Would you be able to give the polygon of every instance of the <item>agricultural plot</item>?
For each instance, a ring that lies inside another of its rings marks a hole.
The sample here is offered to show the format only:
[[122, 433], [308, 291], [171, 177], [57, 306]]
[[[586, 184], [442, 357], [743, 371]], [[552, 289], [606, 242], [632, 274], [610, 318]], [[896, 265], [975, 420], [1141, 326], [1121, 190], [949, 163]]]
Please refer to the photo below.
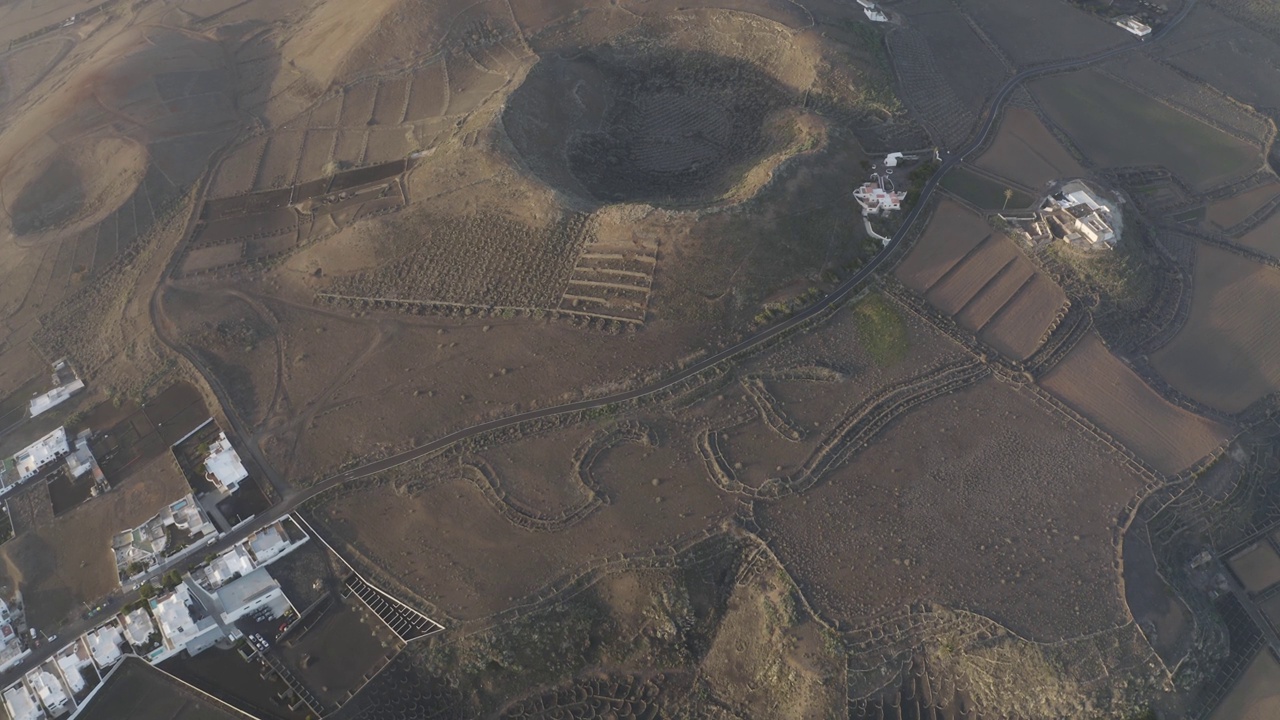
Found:
[[[1117, 514], [1142, 483], [1100, 445], [1092, 442], [1067, 421], [1038, 407], [1029, 397], [1000, 382], [988, 380], [939, 399], [899, 420], [893, 430], [863, 450], [857, 463], [845, 466], [805, 495], [767, 504], [757, 512], [765, 537], [825, 617], [853, 621], [911, 601], [930, 601], [967, 608], [992, 618], [1027, 637], [1043, 640], [1071, 637], [1123, 622], [1122, 600], [1112, 568], [1114, 557], [1111, 534]], [[1016, 498], [1017, 513], [1008, 512], [1010, 498]], [[1080, 587], [1092, 588], [1087, 594], [1071, 590]], [[967, 557], [963, 565], [950, 559]]]
[[[1280, 205], [1280, 183], [1270, 181], [1231, 197], [1211, 203], [1206, 209], [1206, 222], [1213, 228], [1219, 231], [1227, 231], [1255, 216], [1256, 213], [1274, 212], [1275, 208]], [[1269, 235], [1251, 233], [1240, 239], [1242, 243], [1259, 250], [1275, 253], [1280, 247], [1268, 248], [1259, 246], [1258, 240], [1275, 235], [1276, 231], [1272, 230]]]
[[85, 720], [112, 720], [125, 717], [163, 717], [172, 720], [238, 720], [246, 716], [243, 712], [212, 696], [194, 689], [138, 658], [126, 657], [94, 695], [93, 700], [77, 715]]
[[1009, 72], [1003, 61], [969, 23], [967, 17], [959, 6], [951, 6], [935, 3], [928, 3], [918, 10], [901, 3], [895, 9], [909, 16], [908, 26], [917, 30], [924, 36], [943, 80], [957, 94], [966, 109], [975, 115], [983, 109], [988, 98], [998, 87]]
[[227, 197], [251, 191], [258, 176], [258, 168], [263, 158], [268, 141], [267, 136], [257, 136], [240, 145], [228, 153], [219, 165], [209, 189], [210, 194], [217, 197]]
[[345, 88], [343, 95], [343, 104], [340, 119], [340, 126], [348, 128], [363, 128], [370, 124], [372, 117], [378, 89], [376, 82], [370, 81], [364, 81]]
[[941, 182], [939, 187], [982, 210], [989, 211], [1020, 210], [1029, 208], [1035, 200], [1021, 189], [1016, 189], [991, 177], [964, 167], [959, 167], [948, 172]]
[[443, 115], [449, 101], [448, 81], [445, 62], [437, 61], [414, 70], [406, 102], [404, 122], [415, 122]]
[[1033, 112], [1024, 108], [1009, 106], [1005, 111], [994, 140], [975, 162], [978, 167], [1030, 188], [1041, 188], [1055, 180], [1082, 176], [1085, 172], [1073, 155], [1058, 141]]
[[298, 162], [296, 177], [297, 182], [304, 182], [322, 177], [331, 171], [329, 164], [333, 156], [333, 150], [337, 140], [337, 131], [328, 129], [316, 130], [306, 131], [303, 147]]
[[1038, 271], [1006, 236], [994, 233], [982, 218], [957, 203], [944, 201], [938, 208], [921, 238], [895, 270], [897, 277], [943, 312], [954, 315], [962, 325], [1009, 357], [1020, 360], [1030, 356], [1039, 345], [1050, 325], [1065, 307], [1066, 294], [1050, 279]]
[[922, 124], [933, 141], [943, 147], [958, 147], [965, 141], [977, 120], [972, 111], [960, 97], [950, 83], [946, 81], [927, 39], [923, 34], [912, 27], [907, 26], [887, 35], [886, 43], [900, 78], [900, 91], [906, 104], [911, 108], [918, 122]]
[[470, 217], [433, 217], [416, 213], [393, 220], [386, 231], [418, 248], [377, 270], [334, 280], [324, 295], [359, 300], [385, 300], [430, 305], [543, 309], [558, 307], [574, 272], [574, 263], [591, 232], [586, 216], [571, 214], [538, 228], [499, 214], [480, 214]]
[[1240, 551], [1228, 559], [1228, 564], [1243, 586], [1251, 593], [1259, 593], [1280, 582], [1280, 555], [1268, 542], [1262, 541]]
[[1160, 50], [1159, 54], [1178, 69], [1188, 73], [1235, 99], [1252, 107], [1275, 107], [1280, 101], [1280, 64], [1280, 44], [1253, 26], [1241, 24], [1224, 16], [1212, 7], [1197, 6], [1187, 21], [1178, 28], [1169, 46]]
[[1235, 685], [1209, 717], [1209, 720], [1232, 720], [1274, 717], [1280, 714], [1280, 663], [1272, 653], [1265, 648], [1257, 653]]
[[1221, 444], [1230, 434], [1229, 429], [1170, 404], [1108, 350], [1096, 334], [1091, 333], [1039, 381], [1044, 388], [1105, 430], [1161, 472], [1174, 474], [1202, 459]]
[[579, 255], [558, 306], [560, 310], [643, 324], [658, 257], [659, 238], [650, 234], [632, 233], [629, 238], [610, 239], [594, 234]]
[[925, 292], [992, 233], [991, 229], [983, 219], [957, 203], [944, 200], [937, 208], [916, 245], [895, 270], [895, 275], [907, 286], [921, 293]]
[[412, 77], [403, 76], [379, 82], [371, 120], [371, 124], [378, 126], [395, 126], [403, 122], [411, 85]]
[[1087, 55], [1127, 42], [1134, 42], [1132, 36], [1108, 22], [1065, 3], [1052, 0], [1032, 0], [1025, 2], [1002, 0], [980, 0], [964, 6], [977, 23], [1019, 68]]
[[274, 133], [268, 141], [263, 158], [259, 166], [253, 188], [256, 191], [282, 188], [293, 184], [306, 133], [291, 131]]
[[1237, 101], [1206, 85], [1189, 79], [1183, 74], [1143, 53], [1128, 53], [1103, 65], [1103, 72], [1136, 90], [1159, 99], [1245, 142], [1263, 147], [1273, 133], [1266, 117], [1247, 109]]
[[1280, 212], [1274, 212], [1256, 227], [1234, 239], [1235, 243], [1271, 256], [1280, 258]]
[[364, 164], [365, 149], [368, 141], [369, 131], [363, 128], [358, 130], [352, 129], [339, 130], [332, 154], [333, 161], [340, 165], [360, 165]]
[[1102, 167], [1148, 165], [1163, 165], [1195, 188], [1206, 188], [1255, 171], [1261, 160], [1259, 149], [1093, 70], [1086, 70], [1043, 78], [1030, 83], [1029, 88], [1051, 118], [1071, 137], [1084, 154]]
[[363, 160], [364, 164], [377, 164], [404, 158], [417, 149], [417, 143], [411, 129], [399, 127], [375, 127], [370, 130], [367, 143], [367, 148]]
[[1174, 339], [1151, 358], [1154, 368], [1175, 388], [1198, 401], [1226, 412], [1239, 412], [1264, 395], [1280, 389], [1280, 336], [1273, 331], [1280, 323], [1280, 271], [1257, 264], [1235, 253], [1214, 246], [1202, 246], [1197, 249], [1197, 262], [1194, 275], [1194, 293], [1189, 319]]

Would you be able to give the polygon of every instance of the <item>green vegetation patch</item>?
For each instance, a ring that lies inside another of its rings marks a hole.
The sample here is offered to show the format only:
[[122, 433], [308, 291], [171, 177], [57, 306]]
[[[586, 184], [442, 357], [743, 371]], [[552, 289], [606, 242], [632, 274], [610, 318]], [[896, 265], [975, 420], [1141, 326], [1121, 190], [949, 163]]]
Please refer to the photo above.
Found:
[[1031, 83], [1031, 89], [1051, 118], [1069, 134], [1084, 154], [1103, 166], [1163, 165], [1192, 185], [1204, 187], [1256, 168], [1261, 161], [1258, 149], [1106, 76], [1094, 71], [1082, 71], [1054, 76]]
[[855, 306], [856, 326], [860, 341], [877, 364], [883, 367], [891, 366], [904, 359], [909, 349], [906, 324], [901, 314], [880, 295], [870, 295]]
[[999, 211], [1010, 209], [1025, 209], [1032, 204], [1033, 198], [1021, 191], [1014, 189], [995, 180], [963, 168], [956, 168], [946, 174], [940, 184], [942, 188], [982, 210]]

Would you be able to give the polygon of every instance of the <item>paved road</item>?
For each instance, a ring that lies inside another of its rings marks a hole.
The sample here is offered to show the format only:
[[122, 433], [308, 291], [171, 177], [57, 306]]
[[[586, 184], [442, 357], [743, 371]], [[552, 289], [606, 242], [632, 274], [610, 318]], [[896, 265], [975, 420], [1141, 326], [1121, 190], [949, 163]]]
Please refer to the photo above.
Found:
[[[343, 483], [370, 476], [426, 456], [465, 439], [518, 424], [635, 400], [658, 393], [800, 326], [845, 299], [882, 265], [915, 226], [942, 177], [984, 143], [997, 123], [1000, 109], [1018, 85], [1030, 78], [1084, 67], [1161, 40], [1190, 13], [1197, 0], [1190, 0], [1167, 25], [1144, 41], [1133, 41], [1086, 57], [1037, 67], [1020, 72], [1009, 79], [995, 96], [975, 138], [960, 150], [944, 153], [940, 167], [928, 181], [889, 243], [860, 270], [840, 284], [833, 292], [789, 318], [695, 363], [658, 384], [616, 394], [526, 412], [473, 425], [393, 456], [335, 474], [310, 487], [301, 490], [288, 487], [264, 460], [254, 443], [247, 447], [283, 498], [254, 521], [225, 536], [197, 557], [187, 561], [188, 566], [200, 563], [206, 554], [220, 552], [243, 540], [253, 532], [274, 522], [312, 498]], [[50, 657], [65, 640], [91, 629], [95, 622], [79, 621], [58, 630], [64, 641], [44, 646], [18, 667], [0, 676], [0, 687], [10, 682], [18, 675]], [[179, 343], [171, 341], [159, 327], [163, 314], [158, 307], [160, 291], [156, 291], [151, 304], [152, 319], [163, 342], [203, 369], [202, 362]], [[230, 407], [227, 395], [212, 375], [205, 374], [223, 407]], [[244, 438], [253, 437], [232, 413], [228, 413], [235, 433]], [[136, 593], [113, 597], [115, 608], [137, 597]]]

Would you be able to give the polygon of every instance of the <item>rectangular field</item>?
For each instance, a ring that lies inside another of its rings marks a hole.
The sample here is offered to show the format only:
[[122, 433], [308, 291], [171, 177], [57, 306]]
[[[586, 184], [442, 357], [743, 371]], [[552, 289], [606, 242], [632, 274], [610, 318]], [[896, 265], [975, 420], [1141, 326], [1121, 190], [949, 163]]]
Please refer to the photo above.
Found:
[[399, 125], [403, 120], [411, 79], [406, 77], [401, 77], [390, 81], [379, 83], [372, 118], [375, 125], [384, 126], [392, 126]]
[[1235, 240], [1239, 244], [1276, 257], [1280, 257], [1280, 212], [1274, 214], [1259, 225]]
[[1084, 70], [1032, 81], [1029, 87], [1048, 115], [1071, 137], [1084, 154], [1103, 167], [1146, 165], [1163, 165], [1194, 187], [1206, 188], [1253, 171], [1262, 162], [1259, 149], [1220, 131], [1096, 71]]
[[311, 130], [306, 133], [296, 176], [296, 182], [303, 182], [322, 177], [327, 174], [326, 172], [336, 140], [337, 130]]
[[1134, 42], [1133, 37], [1114, 25], [1057, 0], [979, 0], [965, 3], [966, 9], [986, 32], [1020, 67], [1090, 54], [1125, 42]]
[[372, 116], [378, 86], [372, 81], [366, 81], [346, 89], [341, 114], [340, 123], [342, 127], [355, 128], [365, 128]]
[[1163, 473], [1176, 473], [1206, 456], [1229, 435], [1228, 429], [1169, 403], [1105, 347], [1097, 335], [1091, 333], [1063, 360], [1041, 379], [1041, 385], [1065, 403], [1091, 420]]
[[226, 197], [250, 191], [253, 187], [257, 174], [258, 167], [267, 143], [267, 137], [254, 137], [231, 151], [220, 164], [209, 192], [213, 197]]
[[1280, 662], [1264, 647], [1250, 663], [1244, 673], [1211, 716], [1209, 720], [1237, 720], [1253, 718], [1274, 717], [1273, 712], [1280, 703]]
[[444, 62], [438, 61], [414, 71], [404, 119], [405, 122], [412, 122], [442, 115], [448, 102], [447, 80]]
[[1247, 590], [1252, 593], [1258, 593], [1280, 582], [1280, 555], [1264, 540], [1235, 554], [1229, 559], [1228, 564]]
[[1081, 176], [1085, 172], [1073, 155], [1061, 144], [1032, 111], [1017, 107], [1009, 107], [1002, 118], [996, 138], [974, 164], [988, 171], [1032, 188], [1041, 188], [1053, 180]]
[[293, 183], [305, 136], [303, 132], [280, 132], [270, 136], [254, 185], [255, 190], [283, 188]]
[[368, 131], [364, 129], [339, 130], [331, 159], [338, 163], [348, 163], [354, 165], [361, 165], [364, 161], [364, 155], [368, 137]]
[[1029, 262], [1015, 262], [1010, 264], [991, 280], [989, 284], [970, 300], [956, 316], [957, 321], [967, 328], [979, 333], [987, 324], [1018, 292], [1023, 286], [1031, 282], [1036, 273], [1034, 266]]
[[990, 211], [999, 211], [1028, 208], [1034, 200], [1026, 193], [978, 173], [970, 171], [961, 166], [946, 173], [940, 184], [941, 188], [953, 194], [980, 209]]
[[1226, 412], [1237, 413], [1264, 395], [1280, 390], [1280, 334], [1274, 330], [1280, 326], [1280, 270], [1258, 264], [1234, 253], [1213, 246], [1201, 245], [1197, 250], [1191, 313], [1184, 326], [1171, 342], [1151, 357], [1154, 368], [1178, 390], [1199, 401]]
[[[1212, 203], [1207, 207], [1206, 218], [1207, 222], [1216, 229], [1224, 231], [1247, 219], [1254, 213], [1265, 207], [1280, 197], [1280, 183], [1269, 181], [1264, 184], [1250, 189], [1235, 196]], [[1270, 235], [1274, 236], [1276, 232], [1272, 230]]]
[[929, 302], [948, 315], [955, 315], [998, 274], [1019, 258], [1019, 251], [1001, 236], [991, 235], [977, 249], [962, 262], [955, 266], [925, 294]]
[[1020, 360], [1029, 357], [1039, 345], [1049, 325], [1066, 302], [1065, 293], [1046, 275], [1037, 272], [1014, 295], [988, 322], [979, 334], [980, 338], [1008, 356]]
[[960, 204], [949, 200], [942, 200], [925, 230], [908, 255], [895, 270], [895, 274], [904, 284], [919, 292], [925, 292], [931, 287], [955, 264], [993, 232], [983, 219]]

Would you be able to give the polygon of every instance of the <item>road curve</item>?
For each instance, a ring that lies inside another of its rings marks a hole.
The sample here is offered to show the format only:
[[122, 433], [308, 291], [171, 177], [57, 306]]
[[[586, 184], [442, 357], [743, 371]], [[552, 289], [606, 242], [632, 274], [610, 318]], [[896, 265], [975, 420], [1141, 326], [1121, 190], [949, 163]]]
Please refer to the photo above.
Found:
[[1189, 14], [1197, 0], [1187, 0], [1185, 6], [1159, 31], [1146, 40], [1127, 43], [1082, 58], [1031, 68], [1012, 76], [997, 92], [975, 137], [959, 151], [946, 154], [938, 169], [925, 184], [899, 229], [879, 253], [825, 297], [785, 320], [758, 332], [687, 367], [657, 384], [615, 394], [519, 413], [464, 428], [409, 450], [338, 473], [308, 488], [304, 494], [286, 503], [291, 508], [344, 482], [369, 476], [421, 458], [467, 438], [522, 423], [639, 399], [665, 390], [797, 327], [842, 301], [883, 264], [913, 228], [945, 173], [985, 143], [997, 122], [1000, 108], [1019, 85], [1030, 78], [1081, 68], [1161, 40]]
[[[960, 150], [946, 154], [937, 172], [931, 177], [890, 242], [860, 270], [840, 284], [833, 292], [791, 317], [695, 363], [655, 385], [606, 396], [521, 413], [467, 427], [401, 453], [337, 473], [304, 490], [287, 489], [283, 498], [253, 521], [223, 536], [206, 550], [209, 554], [223, 551], [329, 489], [416, 460], [465, 439], [521, 423], [630, 401], [657, 393], [797, 327], [845, 299], [884, 263], [915, 225], [942, 177], [984, 143], [997, 122], [1000, 108], [1019, 84], [1033, 77], [1081, 68], [1161, 40], [1187, 17], [1197, 0], [1187, 0], [1186, 5], [1158, 32], [1145, 41], [1130, 42], [1083, 58], [1027, 69], [1011, 77], [997, 92], [974, 139]], [[197, 356], [164, 333], [160, 296], [165, 285], [163, 279], [152, 296], [149, 310], [160, 341], [185, 357], [198, 369], [204, 369]], [[49, 659], [61, 643], [47, 643], [18, 665], [0, 674], [0, 684], [8, 684], [32, 667]], [[100, 620], [80, 619], [58, 630], [61, 636], [69, 639], [89, 630]], [[277, 489], [287, 487], [267, 464], [253, 442], [248, 449]], [[207, 373], [203, 374], [221, 404], [231, 407], [224, 388]], [[253, 438], [233, 412], [227, 412], [233, 431], [242, 438]], [[112, 609], [138, 597], [136, 591], [108, 598]], [[164, 569], [184, 569], [199, 560], [193, 559]], [[174, 259], [162, 276], [168, 278]]]

